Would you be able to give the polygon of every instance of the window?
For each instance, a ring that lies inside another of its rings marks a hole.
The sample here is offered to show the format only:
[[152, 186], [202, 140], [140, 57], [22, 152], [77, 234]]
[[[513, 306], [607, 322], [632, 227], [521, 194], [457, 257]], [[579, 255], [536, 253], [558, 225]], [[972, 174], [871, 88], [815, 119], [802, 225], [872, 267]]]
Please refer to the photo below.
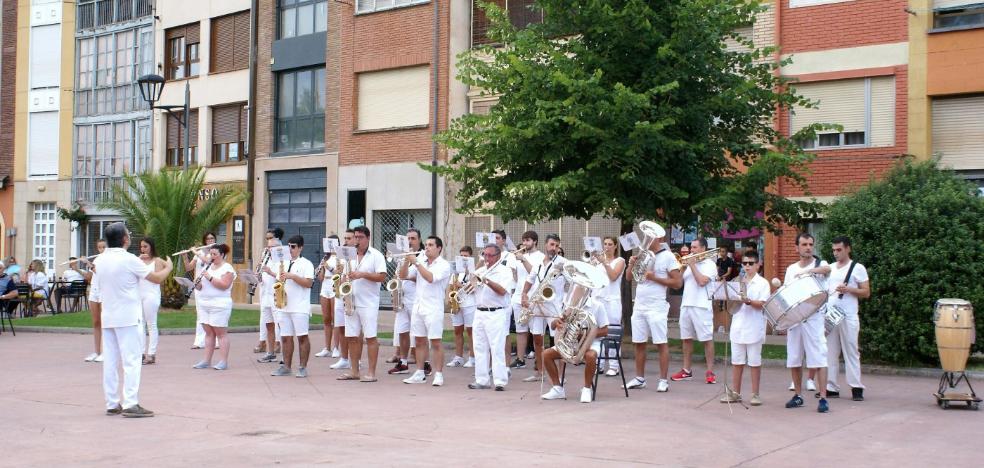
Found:
[[184, 167], [185, 155], [184, 147], [190, 148], [190, 155], [188, 164], [193, 165], [197, 164], [198, 126], [198, 110], [194, 109], [190, 111], [187, 131], [179, 124], [178, 119], [168, 114], [167, 123], [167, 148], [165, 165], [172, 167]]
[[306, 151], [324, 147], [325, 69], [319, 68], [282, 72], [278, 78], [277, 111], [277, 152]]
[[96, 37], [96, 67], [95, 71], [96, 79], [95, 85], [99, 87], [112, 85], [113, 81], [111, 77], [113, 69], [112, 65], [113, 55], [113, 34]]
[[39, 26], [31, 27], [30, 32], [31, 36], [30, 41], [30, 88], [59, 87], [60, 64], [61, 40], [61, 32], [59, 24]]
[[804, 83], [795, 85], [796, 92], [818, 103], [816, 108], [795, 107], [790, 116], [790, 132], [794, 133], [813, 123], [823, 123], [838, 124], [843, 127], [842, 131], [824, 131], [811, 140], [798, 142], [805, 149], [828, 149], [842, 147], [889, 147], [895, 145], [895, 81], [893, 76]]
[[165, 33], [166, 56], [165, 58], [167, 78], [172, 80], [197, 76], [199, 72], [199, 27], [199, 23], [190, 23], [192, 24], [167, 29]]
[[[44, 264], [46, 273], [50, 278], [53, 274], [55, 265], [55, 257], [56, 212], [55, 203], [49, 202], [47, 203], [34, 203], [33, 224], [33, 244], [32, 255], [33, 259], [40, 259]], [[24, 275], [21, 280], [26, 280], [26, 273], [21, 273]]]
[[356, 3], [357, 4], [356, 13], [368, 13], [376, 11], [381, 11], [401, 7], [427, 3], [431, 0], [357, 0]]
[[968, 1], [940, 0], [936, 0], [934, 5], [935, 9], [934, 14], [934, 29], [964, 29], [984, 26], [984, 6], [979, 2]]
[[28, 175], [32, 177], [58, 176], [58, 118], [59, 112], [54, 112], [39, 112], [29, 113]]
[[147, 27], [140, 29], [131, 29], [87, 39], [81, 39], [77, 41], [78, 56], [75, 97], [76, 101], [76, 116], [82, 116], [127, 112], [146, 108], [139, 96], [136, 82], [137, 78], [152, 71], [153, 63], [152, 28]]
[[75, 156], [73, 172], [73, 199], [98, 203], [107, 197], [113, 185], [121, 180], [123, 173], [137, 173], [147, 170], [150, 166], [151, 146], [151, 124], [148, 118], [135, 120], [126, 120], [103, 124], [75, 126]]
[[210, 72], [214, 73], [225, 72], [234, 70], [247, 69], [249, 65], [249, 37], [250, 31], [249, 10], [217, 18], [211, 20]]
[[984, 115], [984, 95], [953, 97], [932, 99], [931, 123], [932, 131], [932, 152], [941, 154], [940, 166], [958, 170], [976, 170], [984, 168], [984, 120], [979, 116]]
[[229, 163], [241, 161], [244, 157], [243, 151], [246, 133], [247, 118], [245, 104], [235, 104], [227, 106], [214, 107], [212, 111], [212, 154], [211, 159], [212, 163]]
[[[543, 23], [543, 10], [533, 8], [534, 0], [490, 0], [488, 1], [505, 10], [512, 25], [520, 30], [532, 24]], [[472, 1], [472, 46], [476, 46], [491, 43], [491, 40], [486, 36], [491, 23], [477, 1]]]
[[326, 31], [327, 27], [327, 0], [280, 0], [280, 38], [288, 38]]
[[358, 114], [357, 125], [359, 130], [385, 129], [427, 125], [429, 121], [430, 71], [428, 65], [363, 73], [358, 74]]

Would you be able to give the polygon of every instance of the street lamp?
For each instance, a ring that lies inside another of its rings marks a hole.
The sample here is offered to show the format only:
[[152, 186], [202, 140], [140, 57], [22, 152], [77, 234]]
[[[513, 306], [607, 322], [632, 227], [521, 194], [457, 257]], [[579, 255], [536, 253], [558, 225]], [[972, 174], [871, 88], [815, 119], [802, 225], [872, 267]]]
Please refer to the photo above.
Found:
[[[149, 74], [141, 77], [137, 80], [140, 90], [142, 98], [149, 104], [151, 109], [160, 109], [165, 111], [171, 116], [175, 117], [187, 138], [190, 140], [190, 133], [188, 128], [188, 124], [190, 119], [190, 84], [186, 80], [184, 105], [154, 105], [160, 99], [166, 79], [161, 76], [154, 74]], [[183, 148], [184, 153], [183, 164], [184, 169], [188, 171], [190, 155], [190, 141]], [[179, 129], [178, 142], [178, 147], [182, 149], [182, 133]], [[183, 110], [180, 113], [174, 112], [176, 110]]]

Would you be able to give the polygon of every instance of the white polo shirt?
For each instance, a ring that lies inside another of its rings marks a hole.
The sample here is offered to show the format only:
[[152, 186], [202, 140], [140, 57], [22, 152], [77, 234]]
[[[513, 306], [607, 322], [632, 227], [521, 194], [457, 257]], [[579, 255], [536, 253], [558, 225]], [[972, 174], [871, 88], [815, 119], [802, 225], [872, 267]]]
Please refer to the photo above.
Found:
[[[475, 301], [478, 308], [504, 308], [509, 306], [510, 299], [508, 293], [515, 285], [513, 278], [514, 271], [501, 265], [492, 269], [485, 278], [490, 281], [496, 283], [506, 290], [506, 294], [500, 295], [495, 292], [492, 288], [482, 285], [477, 288], [475, 293], [476, 297]], [[481, 275], [488, 271], [484, 266], [476, 272]]]
[[[380, 296], [380, 283], [366, 279], [357, 279], [352, 282], [355, 307], [359, 308], [378, 309]], [[357, 271], [371, 273], [387, 273], [385, 257], [376, 249], [369, 246], [361, 260], [351, 261], [351, 271]]]
[[443, 314], [444, 310], [444, 302], [446, 289], [450, 279], [451, 269], [449, 262], [441, 257], [438, 257], [432, 261], [424, 260], [427, 269], [432, 273], [432, 281], [427, 281], [418, 271], [416, 275], [416, 300], [412, 309], [414, 313], [425, 314]]
[[[647, 279], [642, 281], [637, 285], [635, 302], [645, 304], [655, 301], [666, 301], [667, 291], [667, 287]], [[648, 267], [646, 271], [653, 271], [658, 278], [668, 278], [670, 270], [678, 270], [680, 266], [675, 257], [664, 244], [663, 248], [660, 252], [655, 254], [655, 258]]]
[[[766, 333], [766, 319], [762, 308], [757, 309], [743, 303], [733, 317], [730, 332], [732, 342], [739, 344], [756, 344], [764, 341]], [[770, 283], [758, 274], [748, 282], [746, 289], [746, 297], [751, 300], [758, 301], [766, 301], [770, 296]]]
[[100, 274], [93, 280], [98, 282], [101, 297], [102, 309], [102, 328], [113, 328], [139, 325], [142, 315], [142, 303], [139, 291], [139, 281], [153, 272], [153, 267], [144, 263], [137, 257], [121, 248], [108, 248], [93, 261]]
[[[708, 297], [706, 285], [703, 287], [699, 285], [692, 271], [692, 268], [688, 267], [682, 275], [684, 283], [681, 306], [686, 307], [694, 307], [711, 310], [711, 301]], [[712, 284], [714, 279], [717, 275], [717, 270], [716, 263], [710, 259], [706, 259], [694, 265], [702, 274], [711, 280], [708, 285]]]
[[[289, 313], [303, 313], [311, 316], [310, 287], [303, 287], [290, 278], [285, 281], [285, 289], [287, 297], [287, 306], [283, 311]], [[297, 257], [299, 258], [290, 260], [285, 271], [291, 273], [295, 274], [307, 279], [313, 279], [314, 268], [312, 263], [307, 259], [303, 257]]]

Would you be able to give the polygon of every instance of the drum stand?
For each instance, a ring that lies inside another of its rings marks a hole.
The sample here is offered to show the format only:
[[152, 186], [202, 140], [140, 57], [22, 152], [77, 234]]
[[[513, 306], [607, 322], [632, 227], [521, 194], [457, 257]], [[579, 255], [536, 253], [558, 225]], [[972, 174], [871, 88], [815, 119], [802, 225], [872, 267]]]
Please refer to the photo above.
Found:
[[[941, 377], [939, 384], [938, 392], [934, 394], [937, 400], [937, 404], [944, 409], [948, 409], [951, 402], [962, 402], [966, 403], [966, 407], [979, 410], [981, 399], [977, 397], [969, 380], [964, 371], [958, 372], [949, 372], [945, 371]], [[958, 393], [954, 392], [948, 393], [944, 391], [948, 389], [954, 389], [961, 381], [965, 382], [971, 393]]]

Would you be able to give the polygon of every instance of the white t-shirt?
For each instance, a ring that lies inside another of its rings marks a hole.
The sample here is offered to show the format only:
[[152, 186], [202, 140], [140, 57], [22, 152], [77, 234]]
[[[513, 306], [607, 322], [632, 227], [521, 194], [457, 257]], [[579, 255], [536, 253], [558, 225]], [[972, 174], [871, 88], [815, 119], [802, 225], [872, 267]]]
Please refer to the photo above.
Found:
[[[645, 304], [657, 301], [666, 301], [667, 287], [647, 279], [642, 281], [637, 285], [635, 302]], [[656, 277], [661, 278], [668, 278], [670, 270], [678, 270], [680, 266], [675, 257], [664, 244], [663, 250], [656, 254], [654, 259], [650, 264], [647, 270], [655, 273]]]
[[[276, 281], [276, 277], [263, 271], [260, 276], [261, 283], [260, 286], [260, 303], [261, 307], [266, 307], [273, 308], [275, 302], [273, 286]], [[270, 268], [275, 273], [279, 272], [279, 263], [271, 258], [267, 261], [266, 266]], [[287, 266], [284, 262], [284, 270], [286, 271]]]
[[512, 302], [520, 303], [522, 298], [522, 291], [524, 283], [530, 274], [536, 271], [538, 266], [543, 264], [543, 260], [546, 255], [541, 251], [538, 251], [524, 255], [532, 267], [530, 271], [526, 270], [524, 263], [514, 257], [506, 266], [511, 266], [515, 272], [515, 290], [512, 296]]
[[[509, 298], [508, 291], [515, 287], [513, 276], [514, 272], [508, 268], [500, 264], [492, 269], [484, 278], [499, 285], [506, 290], [506, 294], [502, 295], [498, 294], [489, 287], [480, 284], [476, 289], [476, 306], [480, 308], [506, 308], [509, 304]], [[483, 276], [487, 270], [485, 266], [475, 272]]]
[[[283, 310], [288, 313], [303, 313], [311, 316], [311, 310], [310, 287], [303, 287], [290, 278], [285, 281], [285, 289], [287, 297], [287, 307]], [[289, 262], [285, 271], [309, 279], [314, 279], [314, 266], [309, 260], [303, 257], [299, 257]]]
[[[805, 267], [801, 267], [799, 262], [793, 264], [788, 267], [786, 271], [783, 284], [784, 286], [797, 279], [797, 276], [808, 270], [813, 269], [816, 262], [812, 261]], [[823, 314], [815, 313], [804, 322], [816, 327], [823, 327]], [[827, 276], [815, 275], [815, 278], [819, 281], [822, 288], [826, 288], [827, 280]], [[821, 259], [818, 267], [829, 266], [827, 262]]]
[[711, 307], [711, 301], [708, 297], [707, 285], [712, 285], [717, 275], [717, 270], [716, 263], [709, 258], [695, 264], [695, 267], [705, 276], [710, 280], [704, 287], [700, 286], [697, 281], [690, 267], [687, 268], [682, 275], [684, 283], [681, 306], [696, 307], [709, 310]]
[[[527, 276], [525, 281], [531, 285], [528, 292], [529, 300], [533, 301], [533, 293], [539, 288], [542, 281], [549, 273], [551, 269], [563, 266], [567, 260], [563, 257], [556, 255], [553, 260], [546, 263], [535, 264], [533, 269]], [[562, 308], [566, 279], [563, 274], [558, 274], [551, 283], [554, 290], [554, 295], [550, 300], [543, 303], [544, 308], [547, 309], [547, 314], [558, 315]], [[521, 292], [521, 288], [517, 288]]]
[[142, 315], [142, 304], [139, 292], [139, 281], [152, 273], [152, 267], [143, 263], [139, 258], [121, 248], [108, 248], [93, 261], [99, 273], [93, 280], [98, 282], [102, 306], [102, 314], [101, 319], [103, 328], [113, 328], [139, 325]]
[[[845, 278], [851, 262], [847, 262], [842, 268], [836, 263], [831, 266], [831, 272], [828, 281], [828, 305], [832, 306], [835, 305], [839, 307], [848, 315], [857, 315], [859, 311], [859, 302], [858, 298], [855, 294], [848, 292], [844, 293], [843, 298], [838, 298], [839, 293], [835, 289], [845, 283]], [[869, 279], [866, 269], [862, 264], [856, 263], [847, 286], [854, 288], [858, 288], [860, 283], [868, 281]]]
[[441, 257], [437, 257], [434, 261], [425, 266], [432, 274], [432, 281], [428, 282], [419, 272], [416, 275], [416, 282], [415, 286], [416, 294], [416, 300], [413, 306], [414, 313], [437, 314], [443, 314], [444, 310], [444, 301], [446, 289], [451, 276], [451, 268], [449, 263]]
[[63, 279], [70, 282], [77, 281], [84, 281], [84, 276], [74, 270], [68, 269], [63, 273]]
[[[203, 277], [200, 283], [201, 289], [197, 291], [196, 298], [196, 303], [210, 307], [232, 307], [231, 291], [232, 287], [225, 289], [219, 289], [210, 281], [207, 278]], [[221, 266], [211, 265], [208, 270], [208, 274], [212, 276], [213, 281], [218, 281], [220, 278], [228, 273], [232, 273], [232, 280], [235, 281], [237, 275], [231, 264], [224, 262]]]
[[[380, 296], [380, 283], [366, 279], [357, 279], [352, 282], [355, 307], [359, 308], [378, 309]], [[379, 251], [369, 246], [361, 261], [356, 260], [351, 262], [351, 271], [357, 271], [371, 273], [387, 273], [385, 258]]]
[[[595, 293], [593, 294], [597, 297], [608, 301], [621, 299], [621, 287], [623, 274], [619, 274], [616, 279], [611, 281], [603, 288]], [[619, 265], [624, 263], [624, 259], [619, 257], [612, 260], [609, 264], [613, 269]], [[599, 264], [598, 267], [607, 277], [608, 273], [603, 265]]]
[[[754, 344], [764, 341], [766, 333], [766, 319], [762, 308], [757, 309], [743, 303], [733, 317], [730, 331], [732, 342], [740, 344]], [[770, 296], [770, 283], [758, 274], [748, 282], [746, 289], [746, 295], [748, 299], [756, 301], [766, 301]]]
[[39, 292], [47, 296], [48, 292], [48, 277], [43, 273], [33, 271], [28, 273], [27, 281], [31, 286], [32, 290]]

